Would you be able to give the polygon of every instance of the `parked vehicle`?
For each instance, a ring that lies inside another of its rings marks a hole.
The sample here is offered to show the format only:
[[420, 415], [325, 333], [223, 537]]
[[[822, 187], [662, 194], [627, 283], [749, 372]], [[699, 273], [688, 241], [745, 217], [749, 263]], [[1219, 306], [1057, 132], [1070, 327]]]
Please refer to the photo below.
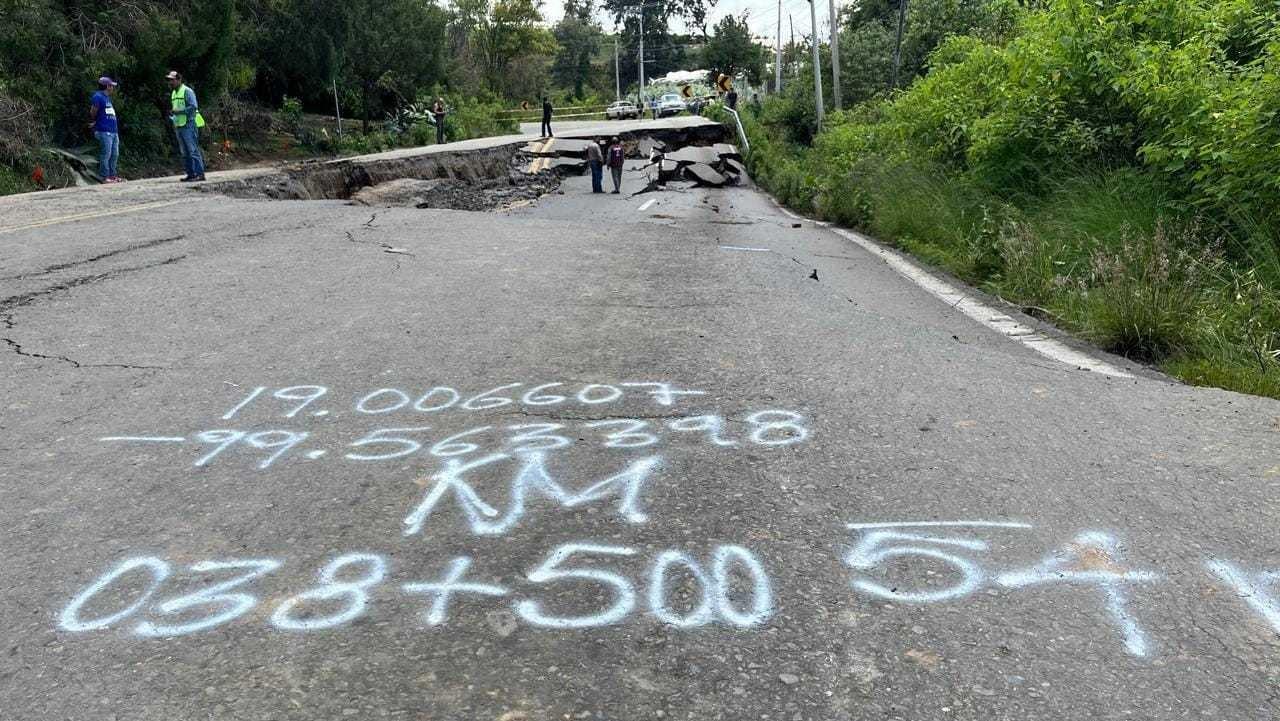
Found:
[[687, 106], [685, 102], [679, 94], [672, 93], [661, 96], [658, 102], [658, 113], [659, 117], [664, 117], [673, 115], [677, 115], [687, 110]]
[[606, 108], [605, 113], [606, 119], [623, 119], [628, 118], [639, 119], [641, 115], [640, 108], [631, 102], [623, 100], [614, 102]]

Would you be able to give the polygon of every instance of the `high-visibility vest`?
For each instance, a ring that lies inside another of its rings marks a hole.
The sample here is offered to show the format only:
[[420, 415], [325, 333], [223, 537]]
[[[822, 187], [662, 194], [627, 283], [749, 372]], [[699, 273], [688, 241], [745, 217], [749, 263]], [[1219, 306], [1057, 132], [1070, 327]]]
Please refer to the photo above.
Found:
[[[180, 127], [184, 127], [187, 123], [185, 95], [188, 87], [183, 84], [171, 92], [171, 107], [174, 114], [173, 118], [175, 126]], [[202, 128], [205, 126], [205, 121], [197, 108], [196, 117], [196, 128]]]

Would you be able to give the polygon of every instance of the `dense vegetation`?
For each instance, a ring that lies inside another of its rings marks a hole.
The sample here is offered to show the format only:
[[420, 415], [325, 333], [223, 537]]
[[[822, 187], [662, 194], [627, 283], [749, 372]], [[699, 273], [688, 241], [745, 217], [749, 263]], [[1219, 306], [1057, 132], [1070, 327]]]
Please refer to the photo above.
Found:
[[1185, 380], [1280, 398], [1280, 3], [1262, 0], [913, 0], [903, 43], [902, 72], [909, 88], [890, 91], [897, 3], [866, 2], [843, 17], [841, 40], [844, 97], [862, 101], [852, 110], [830, 116], [821, 132], [815, 134], [811, 68], [749, 119], [755, 176], [788, 204], [875, 233], [991, 292], [1083, 334], [1114, 352], [1156, 363]]
[[[116, 105], [120, 117], [125, 175], [142, 171], [172, 155], [172, 134], [163, 117], [169, 93], [162, 76], [171, 68], [183, 73], [197, 92], [211, 127], [206, 136], [215, 165], [223, 152], [278, 151], [282, 135], [306, 152], [359, 152], [430, 141], [434, 135], [425, 114], [435, 97], [444, 96], [449, 106], [448, 137], [453, 140], [514, 130], [514, 121], [500, 111], [550, 95], [558, 105], [599, 105], [614, 96], [614, 42], [603, 34], [594, 0], [568, 0], [559, 23], [547, 25], [536, 0], [274, 0], [0, 0], [0, 193], [35, 188], [28, 179], [36, 165], [45, 165], [50, 186], [65, 182], [44, 146], [74, 147], [93, 143], [87, 127], [88, 101], [100, 74], [120, 80]], [[668, 22], [680, 17], [699, 21], [715, 0], [646, 0], [645, 9], [646, 72], [652, 77], [697, 61], [695, 39], [672, 34]], [[623, 78], [636, 78], [637, 3], [632, 0], [606, 0], [602, 8], [620, 21], [619, 49]], [[314, 114], [334, 115], [335, 105], [351, 120], [341, 139], [332, 123], [318, 123]]]

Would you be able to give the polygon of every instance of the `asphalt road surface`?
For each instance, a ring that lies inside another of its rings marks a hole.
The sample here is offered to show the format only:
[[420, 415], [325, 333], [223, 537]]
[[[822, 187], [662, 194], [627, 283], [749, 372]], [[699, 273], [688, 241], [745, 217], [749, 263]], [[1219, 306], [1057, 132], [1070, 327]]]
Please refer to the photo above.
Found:
[[22, 720], [482, 719], [903, 720], [1274, 719], [1280, 711], [1280, 535], [1280, 403], [1184, 386], [1111, 357], [1089, 372], [978, 322], [847, 237], [786, 215], [753, 188], [642, 193], [643, 173], [633, 163], [621, 195], [592, 196], [580, 177], [534, 205], [503, 213], [356, 208], [339, 201], [241, 201], [156, 183], [0, 200], [0, 529], [0, 718]]

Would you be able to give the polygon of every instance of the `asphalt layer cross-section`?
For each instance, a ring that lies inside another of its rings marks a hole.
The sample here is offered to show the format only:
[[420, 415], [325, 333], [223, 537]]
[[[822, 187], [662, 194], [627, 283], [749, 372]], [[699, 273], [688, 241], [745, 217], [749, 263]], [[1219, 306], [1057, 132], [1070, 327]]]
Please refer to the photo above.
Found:
[[58, 194], [8, 201], [0, 228], [0, 719], [101, 721], [414, 719], [780, 720], [1274, 719], [1279, 712], [1280, 544], [1280, 403], [1180, 385], [1138, 368], [1128, 380], [1077, 370], [978, 325], [833, 232], [787, 216], [752, 187], [637, 194], [644, 179], [634, 163], [620, 195], [592, 196], [583, 177], [531, 206], [497, 213], [351, 207], [340, 201], [247, 201], [144, 184], [118, 191], [149, 207], [105, 216]]

